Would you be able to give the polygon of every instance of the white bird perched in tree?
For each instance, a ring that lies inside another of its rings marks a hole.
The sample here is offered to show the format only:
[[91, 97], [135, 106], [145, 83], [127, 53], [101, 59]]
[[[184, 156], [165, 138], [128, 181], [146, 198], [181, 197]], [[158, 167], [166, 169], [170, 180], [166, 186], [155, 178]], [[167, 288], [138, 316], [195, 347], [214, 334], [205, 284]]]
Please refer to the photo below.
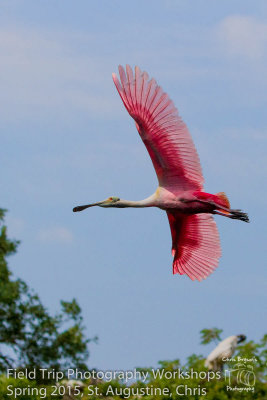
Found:
[[206, 367], [215, 371], [222, 370], [225, 359], [230, 358], [232, 357], [236, 349], [237, 345], [246, 339], [246, 336], [241, 334], [242, 335], [237, 335], [231, 336], [227, 338], [220, 342], [216, 348], [209, 354], [205, 361], [205, 365]]
[[[63, 390], [64, 395], [63, 396], [63, 400], [75, 400], [77, 395], [83, 392], [84, 389], [86, 385], [81, 381], [77, 380], [62, 380], [56, 384], [59, 389], [62, 385], [63, 386], [67, 389], [65, 390]], [[59, 393], [60, 395], [60, 390]]]

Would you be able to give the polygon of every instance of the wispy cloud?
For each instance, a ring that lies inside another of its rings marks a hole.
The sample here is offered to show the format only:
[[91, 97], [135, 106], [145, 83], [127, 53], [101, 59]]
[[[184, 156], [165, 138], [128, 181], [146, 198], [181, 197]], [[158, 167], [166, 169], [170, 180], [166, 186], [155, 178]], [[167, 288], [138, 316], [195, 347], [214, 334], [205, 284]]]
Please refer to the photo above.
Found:
[[226, 18], [220, 23], [218, 28], [219, 36], [229, 54], [237, 56], [242, 56], [249, 59], [259, 59], [266, 55], [267, 35], [267, 24], [260, 21], [252, 17], [236, 15], [231, 15]]
[[11, 119], [42, 114], [53, 109], [56, 113], [68, 110], [86, 110], [93, 115], [101, 113], [109, 114], [113, 109], [112, 102], [106, 89], [111, 82], [111, 73], [107, 74], [102, 72], [104, 67], [99, 60], [88, 52], [82, 54], [76, 51], [77, 41], [81, 43], [86, 42], [89, 49], [93, 38], [89, 35], [80, 37], [79, 35], [67, 33], [61, 33], [30, 29], [20, 28], [11, 29], [4, 28], [0, 29], [0, 47], [1, 57], [0, 74], [1, 78], [0, 110], [2, 119]]
[[[73, 31], [56, 31], [18, 26], [2, 27], [0, 31], [0, 50], [1, 54], [0, 77], [1, 84], [0, 103], [0, 114], [2, 121], [24, 118], [38, 118], [42, 115], [63, 114], [68, 117], [78, 111], [87, 112], [91, 119], [96, 115], [105, 118], [113, 116], [120, 110], [120, 101], [114, 101], [114, 93], [112, 89], [111, 72], [115, 69], [117, 64], [126, 62], [139, 64], [158, 79], [160, 84], [163, 76], [166, 83], [179, 85], [180, 91], [184, 84], [188, 88], [206, 80], [228, 75], [234, 80], [239, 69], [235, 66], [231, 68], [225, 68], [225, 55], [240, 55], [249, 59], [261, 59], [264, 55], [267, 38], [267, 25], [251, 17], [230, 15], [217, 24], [211, 24], [202, 29], [181, 24], [167, 27], [141, 26], [131, 26], [131, 31], [139, 31], [143, 41], [136, 47], [136, 38], [126, 35], [125, 40], [128, 44], [124, 49], [117, 48], [111, 53], [108, 48], [121, 39], [120, 34], [114, 32], [108, 37], [100, 32], [92, 34]], [[148, 45], [148, 35], [154, 36], [154, 42]], [[176, 40], [174, 53], [172, 40]], [[98, 50], [101, 46], [103, 54]], [[245, 64], [242, 69], [244, 76]]]
[[72, 232], [68, 229], [64, 227], [53, 227], [49, 228], [40, 230], [37, 236], [38, 240], [42, 242], [50, 243], [53, 242], [67, 244], [73, 242], [74, 238]]
[[21, 218], [16, 217], [8, 215], [7, 213], [6, 219], [6, 223], [8, 227], [8, 232], [11, 237], [19, 238], [22, 234], [23, 231], [25, 227], [25, 221]]

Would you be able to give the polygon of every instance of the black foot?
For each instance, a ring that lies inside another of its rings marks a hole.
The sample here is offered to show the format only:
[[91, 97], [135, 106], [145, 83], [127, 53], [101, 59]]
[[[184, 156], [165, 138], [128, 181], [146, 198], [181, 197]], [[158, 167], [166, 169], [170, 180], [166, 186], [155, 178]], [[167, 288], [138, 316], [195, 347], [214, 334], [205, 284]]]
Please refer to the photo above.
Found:
[[248, 223], [250, 222], [249, 219], [248, 214], [241, 211], [242, 210], [236, 209], [238, 210], [231, 210], [231, 214], [230, 218], [235, 219], [237, 219]]

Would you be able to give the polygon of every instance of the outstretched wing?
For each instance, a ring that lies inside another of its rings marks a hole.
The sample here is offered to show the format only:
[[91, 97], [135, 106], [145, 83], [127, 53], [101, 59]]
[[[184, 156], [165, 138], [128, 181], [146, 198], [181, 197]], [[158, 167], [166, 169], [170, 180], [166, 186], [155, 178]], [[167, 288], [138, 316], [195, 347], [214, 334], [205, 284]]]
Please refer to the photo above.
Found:
[[168, 212], [167, 213], [170, 225], [172, 237], [172, 254], [174, 258], [173, 263], [173, 273], [186, 274], [193, 280], [197, 279], [200, 281], [210, 275], [218, 265], [218, 261], [221, 255], [220, 240], [216, 224], [213, 218], [210, 214], [196, 214], [183, 217], [176, 212]]
[[139, 133], [149, 153], [156, 171], [160, 186], [181, 190], [202, 189], [203, 183], [203, 178], [199, 158], [190, 134], [186, 126], [179, 116], [177, 110], [167, 94], [163, 92], [154, 79], [149, 80], [148, 73], [140, 71], [139, 67], [135, 67], [135, 76], [132, 70], [127, 64], [125, 72], [122, 66], [119, 66], [120, 82], [116, 74], [112, 74], [115, 85], [126, 108], [129, 113], [135, 121]]

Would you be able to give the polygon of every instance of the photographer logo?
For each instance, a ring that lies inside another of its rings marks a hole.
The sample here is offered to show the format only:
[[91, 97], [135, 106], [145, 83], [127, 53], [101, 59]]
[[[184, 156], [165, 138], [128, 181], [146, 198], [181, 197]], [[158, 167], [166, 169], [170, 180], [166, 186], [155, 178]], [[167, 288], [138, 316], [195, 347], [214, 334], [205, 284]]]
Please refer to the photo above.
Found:
[[237, 363], [232, 369], [228, 370], [226, 370], [225, 379], [228, 383], [227, 387], [227, 391], [249, 391], [254, 392], [254, 386], [256, 381], [256, 377], [252, 365], [248, 365], [245, 363]]

